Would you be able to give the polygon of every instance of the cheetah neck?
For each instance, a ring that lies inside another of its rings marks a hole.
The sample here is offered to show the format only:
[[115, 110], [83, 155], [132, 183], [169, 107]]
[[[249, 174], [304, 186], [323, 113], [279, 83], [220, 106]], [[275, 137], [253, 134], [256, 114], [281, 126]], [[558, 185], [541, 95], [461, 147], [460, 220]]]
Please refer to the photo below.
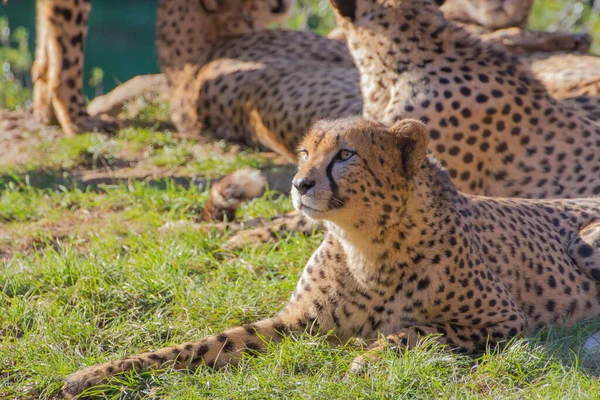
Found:
[[[450, 252], [453, 240], [448, 239], [454, 237], [463, 229], [461, 224], [457, 223], [462, 207], [468, 200], [454, 188], [446, 174], [434, 159], [428, 158], [415, 178], [414, 191], [406, 203], [406, 211], [395, 215], [391, 215], [386, 226], [382, 227], [375, 224], [368, 224], [358, 229], [340, 226], [332, 222], [327, 222], [329, 230], [340, 242], [347, 258], [350, 269], [359, 283], [393, 279], [397, 271], [394, 267], [401, 266], [411, 268], [418, 267], [428, 259], [435, 257], [434, 252], [438, 255], [445, 245]], [[438, 224], [442, 220], [445, 224]]]

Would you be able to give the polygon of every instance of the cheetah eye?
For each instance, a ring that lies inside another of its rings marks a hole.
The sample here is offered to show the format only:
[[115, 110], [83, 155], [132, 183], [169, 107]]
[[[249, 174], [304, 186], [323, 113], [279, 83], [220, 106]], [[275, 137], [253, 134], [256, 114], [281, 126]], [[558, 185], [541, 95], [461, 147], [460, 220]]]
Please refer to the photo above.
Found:
[[340, 161], [346, 161], [356, 154], [354, 151], [343, 149], [337, 154], [336, 159]]
[[303, 162], [307, 161], [308, 157], [308, 152], [305, 150], [301, 150], [297, 152], [299, 160]]

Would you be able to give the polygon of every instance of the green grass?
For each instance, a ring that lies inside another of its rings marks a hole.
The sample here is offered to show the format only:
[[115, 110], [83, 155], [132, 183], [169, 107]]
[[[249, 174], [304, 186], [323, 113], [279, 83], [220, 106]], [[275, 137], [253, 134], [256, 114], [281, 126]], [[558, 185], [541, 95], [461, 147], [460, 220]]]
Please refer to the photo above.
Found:
[[[0, 275], [0, 398], [50, 398], [57, 395], [64, 376], [84, 366], [141, 351], [196, 339], [212, 333], [273, 314], [285, 303], [307, 258], [321, 237], [288, 236], [276, 244], [230, 252], [222, 248], [226, 238], [193, 233], [159, 234], [156, 228], [167, 221], [195, 219], [207, 193], [166, 183], [161, 189], [140, 182], [129, 185], [117, 185], [96, 191], [72, 189], [39, 189], [23, 184], [6, 185], [0, 205], [0, 220], [5, 222], [4, 229], [17, 224], [48, 223], [79, 212], [97, 217], [92, 230], [80, 225], [78, 235], [57, 239], [39, 232], [36, 246], [6, 257]], [[178, 372], [134, 374], [118, 378], [105, 388], [109, 398], [319, 398], [598, 398], [600, 383], [592, 376], [600, 371], [595, 363], [586, 364], [580, 348], [587, 337], [600, 328], [600, 321], [566, 330], [546, 331], [535, 337], [514, 343], [501, 353], [491, 351], [476, 358], [449, 353], [430, 342], [402, 356], [387, 354], [382, 362], [373, 366], [366, 376], [341, 379], [359, 350], [351, 346], [331, 347], [324, 340], [305, 337], [286, 340], [282, 345], [271, 345], [270, 354], [244, 361], [239, 367], [216, 372], [204, 369], [188, 374]], [[286, 198], [267, 195], [244, 206], [242, 218], [267, 210], [272, 215], [290, 208]]]
[[[292, 235], [272, 244], [232, 251], [223, 248], [228, 237], [185, 231], [159, 234], [158, 228], [168, 221], [196, 221], [208, 193], [192, 185], [187, 188], [168, 179], [151, 181], [131, 179], [118, 184], [85, 186], [77, 176], [76, 170], [102, 171], [109, 167], [91, 160], [95, 154], [104, 159], [117, 159], [126, 152], [137, 164], [157, 169], [154, 156], [165, 149], [195, 149], [185, 166], [170, 162], [166, 168], [188, 176], [205, 176], [208, 170], [189, 167], [213, 163], [212, 168], [224, 171], [244, 165], [255, 165], [262, 156], [249, 148], [239, 151], [222, 144], [206, 144], [176, 139], [172, 133], [129, 127], [114, 137], [96, 134], [40, 142], [28, 148], [34, 159], [4, 166], [0, 183], [0, 398], [55, 398], [65, 376], [85, 366], [150, 349], [201, 338], [224, 329], [272, 315], [285, 304], [306, 261], [323, 236]], [[514, 343], [502, 352], [493, 351], [474, 357], [448, 353], [433, 341], [401, 356], [389, 353], [364, 376], [344, 378], [351, 361], [361, 351], [352, 346], [331, 347], [322, 339], [301, 336], [270, 347], [269, 354], [243, 361], [239, 367], [216, 371], [201, 369], [192, 373], [179, 372], [132, 374], [117, 378], [101, 390], [106, 398], [337, 398], [597, 398], [600, 390], [598, 362], [588, 359], [580, 347], [590, 335], [600, 329], [600, 320], [569, 329], [549, 330]], [[289, 199], [271, 192], [243, 206], [240, 218], [276, 215], [290, 209]], [[270, 162], [262, 160], [257, 166], [268, 167]], [[218, 157], [213, 149], [224, 150]]]
[[[292, 235], [272, 244], [235, 251], [225, 249], [227, 235], [210, 235], [189, 231], [159, 233], [158, 228], [168, 221], [197, 221], [208, 192], [189, 183], [195, 178], [213, 178], [246, 165], [267, 169], [276, 163], [258, 151], [222, 143], [202, 143], [153, 128], [125, 128], [114, 136], [90, 133], [72, 138], [51, 139], [33, 133], [15, 153], [13, 161], [0, 164], [0, 398], [59, 398], [63, 378], [82, 367], [150, 349], [188, 341], [275, 314], [286, 302], [303, 266], [323, 236]], [[364, 376], [345, 377], [351, 361], [361, 351], [352, 345], [332, 347], [322, 338], [301, 337], [286, 339], [282, 344], [270, 345], [269, 354], [243, 360], [239, 367], [214, 372], [203, 368], [189, 374], [179, 372], [132, 374], [117, 378], [101, 390], [106, 398], [184, 399], [199, 398], [375, 398], [470, 398], [509, 399], [540, 398], [597, 399], [600, 395], [600, 365], [581, 350], [586, 338], [600, 329], [600, 321], [593, 321], [568, 329], [550, 329], [512, 343], [502, 352], [492, 350], [474, 357], [448, 353], [432, 340], [403, 355], [388, 354]], [[241, 207], [240, 219], [275, 215], [292, 209], [288, 199], [271, 192]], [[304, 11], [289, 24], [326, 32], [334, 22], [323, 1], [299, 4]], [[559, 0], [546, 0], [537, 4], [531, 26], [552, 26], [559, 18], [543, 9], [558, 10]], [[14, 93], [4, 90], [0, 78], [0, 106], [14, 108], [28, 100], [28, 92], [12, 81]], [[143, 110], [141, 120], [151, 123], [167, 119], [164, 105], [150, 104]], [[123, 178], [112, 183], [90, 183], [89, 175], [125, 173]], [[28, 58], [21, 52], [1, 58], [19, 57], [27, 66]]]

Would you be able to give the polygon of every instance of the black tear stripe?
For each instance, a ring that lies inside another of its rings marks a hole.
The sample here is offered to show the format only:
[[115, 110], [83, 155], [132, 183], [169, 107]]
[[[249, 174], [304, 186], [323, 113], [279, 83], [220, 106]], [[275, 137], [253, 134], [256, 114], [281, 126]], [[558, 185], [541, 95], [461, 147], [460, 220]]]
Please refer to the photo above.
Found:
[[337, 153], [329, 163], [326, 168], [326, 175], [329, 180], [332, 193], [328, 203], [328, 208], [331, 210], [340, 208], [344, 206], [344, 202], [338, 196], [339, 192], [339, 188], [332, 175], [332, 170], [335, 163], [337, 159]]

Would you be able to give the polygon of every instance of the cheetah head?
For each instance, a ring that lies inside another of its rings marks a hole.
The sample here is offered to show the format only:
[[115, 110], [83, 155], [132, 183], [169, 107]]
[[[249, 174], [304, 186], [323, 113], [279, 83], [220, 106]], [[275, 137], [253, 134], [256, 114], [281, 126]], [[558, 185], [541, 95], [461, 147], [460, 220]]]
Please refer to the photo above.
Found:
[[230, 33], [248, 33], [245, 31], [250, 31], [262, 29], [269, 24], [279, 22], [288, 17], [294, 5], [295, 0], [198, 0], [201, 8], [208, 18], [213, 17], [224, 20], [222, 22], [230, 26], [239, 26], [239, 31]]
[[344, 229], [350, 229], [359, 219], [364, 224], [381, 224], [380, 219], [383, 214], [392, 212], [396, 215], [402, 214], [414, 188], [413, 178], [416, 172], [423, 164], [429, 139], [427, 131], [423, 124], [414, 120], [401, 120], [390, 127], [360, 118], [350, 118], [341, 120], [317, 122], [300, 144], [298, 151], [298, 171], [293, 180], [292, 197], [295, 208], [311, 219], [330, 221]]
[[409, 14], [422, 13], [440, 13], [440, 7], [446, 18], [463, 22], [476, 24], [493, 30], [503, 28], [515, 26], [524, 26], [527, 22], [529, 14], [533, 5], [533, 0], [329, 0], [335, 10], [340, 24], [344, 27], [344, 21], [352, 23], [358, 27], [377, 26], [384, 29], [394, 28], [394, 21], [407, 21], [399, 13], [403, 16], [408, 15], [408, 20], [413, 19]]

